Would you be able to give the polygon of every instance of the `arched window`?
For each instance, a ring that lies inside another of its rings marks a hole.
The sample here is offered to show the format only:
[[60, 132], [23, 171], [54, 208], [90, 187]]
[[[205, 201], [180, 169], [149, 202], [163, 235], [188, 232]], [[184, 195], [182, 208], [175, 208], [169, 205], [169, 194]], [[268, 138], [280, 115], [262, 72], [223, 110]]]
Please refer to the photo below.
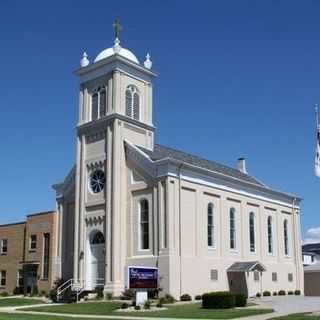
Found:
[[269, 216], [267, 222], [267, 226], [268, 242], [268, 253], [271, 254], [273, 253], [273, 237], [272, 218], [273, 217]]
[[93, 92], [91, 100], [91, 120], [93, 121], [105, 116], [106, 114], [107, 98], [106, 89], [103, 87], [97, 87]]
[[100, 91], [99, 104], [99, 116], [100, 118], [105, 116], [106, 114], [106, 90], [104, 88]]
[[207, 209], [207, 243], [208, 247], [213, 247], [215, 246], [214, 237], [214, 207], [212, 203], [209, 203]]
[[91, 119], [92, 121], [97, 119], [98, 117], [98, 93], [94, 93], [92, 96], [92, 108], [91, 113], [92, 111]]
[[98, 244], [103, 244], [105, 243], [105, 239], [103, 235], [100, 231], [96, 232], [95, 232], [91, 240], [91, 244], [95, 245]]
[[284, 220], [284, 226], [283, 224], [284, 230], [283, 228], [284, 232], [284, 249], [285, 255], [289, 255], [289, 250], [288, 233], [288, 220]]
[[236, 209], [232, 208], [230, 210], [229, 216], [230, 238], [230, 249], [236, 249], [236, 225], [235, 214], [235, 210]]
[[125, 94], [125, 108], [126, 116], [133, 118], [136, 120], [140, 120], [140, 98], [138, 90], [135, 86], [131, 85], [127, 87]]
[[144, 199], [140, 201], [140, 249], [145, 250], [149, 249], [149, 202], [145, 199]]
[[254, 212], [250, 212], [249, 217], [249, 228], [250, 246], [250, 252], [255, 252], [256, 248], [255, 247], [255, 216]]

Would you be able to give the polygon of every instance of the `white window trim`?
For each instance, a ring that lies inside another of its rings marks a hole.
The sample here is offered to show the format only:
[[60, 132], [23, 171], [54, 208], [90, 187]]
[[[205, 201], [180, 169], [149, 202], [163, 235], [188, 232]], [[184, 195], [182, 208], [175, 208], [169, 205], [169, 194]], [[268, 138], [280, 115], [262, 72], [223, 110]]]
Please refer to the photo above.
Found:
[[[283, 234], [284, 254], [285, 258], [291, 258], [290, 253], [290, 246], [289, 227], [289, 223], [287, 219], [286, 218], [283, 222]], [[285, 225], [286, 223], [286, 228], [287, 240], [285, 237]], [[286, 252], [287, 250], [287, 254]]]
[[[131, 84], [127, 86], [125, 92], [125, 105], [124, 107], [126, 116], [133, 119], [137, 121], [141, 121], [142, 116], [141, 111], [141, 95], [139, 90], [135, 85]], [[139, 102], [138, 109], [139, 116], [137, 120], [134, 116], [134, 94], [137, 93], [139, 98]], [[131, 114], [130, 116], [128, 115], [127, 114], [126, 95], [128, 89], [131, 93], [131, 95], [130, 106], [129, 106]]]
[[[141, 252], [150, 252], [151, 248], [150, 235], [150, 203], [149, 199], [145, 198], [142, 198], [138, 200], [138, 251]], [[147, 249], [142, 249], [141, 234], [141, 202], [144, 201], [144, 200], [148, 202], [148, 227], [149, 248]]]
[[[6, 288], [7, 286], [7, 271], [5, 270], [0, 270], [0, 288]], [[2, 276], [2, 274], [4, 271], [6, 275], [5, 278], [6, 282], [5, 285], [2, 285], [1, 283], [3, 279]]]
[[[105, 105], [105, 116], [107, 113], [107, 103], [108, 99], [107, 94], [107, 87], [105, 86], [101, 86], [103, 87], [98, 87], [93, 90], [90, 95], [90, 119], [91, 121], [95, 121], [103, 117], [100, 116], [100, 98], [101, 100], [100, 94], [103, 90], [105, 93], [106, 98]], [[97, 101], [97, 119], [93, 119], [92, 115], [93, 107], [93, 97], [96, 93], [98, 98]]]
[[[6, 238], [4, 238], [0, 240], [0, 255], [7, 255], [8, 253], [8, 239]], [[7, 250], [5, 253], [3, 250], [4, 245], [3, 247], [4, 240], [5, 241], [7, 241], [7, 245], [6, 246]]]
[[[250, 254], [254, 255], [257, 254], [257, 239], [256, 224], [257, 226], [256, 220], [256, 216], [257, 216], [255, 212], [251, 211], [250, 210], [249, 217], [249, 250]], [[251, 214], [253, 214], [253, 219], [254, 237], [254, 249], [252, 252], [251, 247], [251, 241], [250, 237], [251, 229], [250, 222]]]
[[[38, 239], [37, 234], [30, 234], [29, 243], [29, 251], [34, 252], [37, 250], [38, 246]], [[32, 248], [31, 245], [33, 243], [32, 238], [32, 236], [35, 236], [36, 237], [36, 241], [34, 241], [36, 245], [35, 244], [35, 248]]]
[[[230, 252], [235, 253], [239, 252], [238, 251], [237, 244], [237, 228], [236, 209], [233, 207], [232, 206], [229, 210], [229, 248]], [[232, 249], [231, 244], [231, 212], [233, 209], [234, 216], [233, 221], [234, 219], [234, 246]]]
[[[207, 206], [207, 244], [208, 250], [216, 250], [216, 238], [215, 233], [216, 229], [215, 226], [215, 207], [213, 203], [211, 202], [209, 202]], [[212, 225], [211, 229], [212, 233], [212, 245], [208, 245], [208, 229], [209, 225], [208, 222], [208, 218], [209, 212], [208, 214], [209, 209], [209, 205], [213, 206], [212, 207]]]
[[[267, 255], [270, 256], [275, 256], [274, 251], [274, 235], [273, 216], [269, 215], [267, 217]], [[271, 253], [269, 250], [269, 218], [271, 218]]]

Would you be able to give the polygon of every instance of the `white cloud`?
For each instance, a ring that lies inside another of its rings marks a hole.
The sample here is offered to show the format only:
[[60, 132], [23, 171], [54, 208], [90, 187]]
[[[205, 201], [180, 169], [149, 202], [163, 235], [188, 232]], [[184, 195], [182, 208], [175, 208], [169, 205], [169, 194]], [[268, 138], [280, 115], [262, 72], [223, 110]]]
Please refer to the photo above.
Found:
[[309, 243], [320, 243], [320, 227], [315, 227], [317, 228], [312, 228], [308, 229], [306, 233], [306, 237], [303, 242], [304, 244]]

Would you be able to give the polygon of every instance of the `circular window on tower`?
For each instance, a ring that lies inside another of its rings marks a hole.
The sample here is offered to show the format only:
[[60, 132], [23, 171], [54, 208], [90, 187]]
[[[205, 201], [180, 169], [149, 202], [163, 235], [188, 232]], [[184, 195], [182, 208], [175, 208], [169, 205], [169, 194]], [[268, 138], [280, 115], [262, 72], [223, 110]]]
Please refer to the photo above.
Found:
[[99, 170], [95, 170], [91, 175], [90, 180], [90, 187], [93, 193], [98, 193], [102, 191], [104, 189], [105, 185], [105, 174], [102, 170], [98, 169]]

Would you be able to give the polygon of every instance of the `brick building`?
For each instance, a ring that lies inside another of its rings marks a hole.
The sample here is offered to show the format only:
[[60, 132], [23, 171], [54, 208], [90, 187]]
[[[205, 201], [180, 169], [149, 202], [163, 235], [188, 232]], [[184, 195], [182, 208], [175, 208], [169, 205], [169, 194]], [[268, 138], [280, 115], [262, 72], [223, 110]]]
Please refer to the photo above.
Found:
[[39, 291], [49, 291], [55, 279], [54, 274], [54, 267], [55, 263], [54, 259], [56, 247], [56, 216], [55, 212], [51, 211], [28, 215], [25, 222], [0, 225], [0, 292], [17, 293], [30, 293], [37, 289]]

